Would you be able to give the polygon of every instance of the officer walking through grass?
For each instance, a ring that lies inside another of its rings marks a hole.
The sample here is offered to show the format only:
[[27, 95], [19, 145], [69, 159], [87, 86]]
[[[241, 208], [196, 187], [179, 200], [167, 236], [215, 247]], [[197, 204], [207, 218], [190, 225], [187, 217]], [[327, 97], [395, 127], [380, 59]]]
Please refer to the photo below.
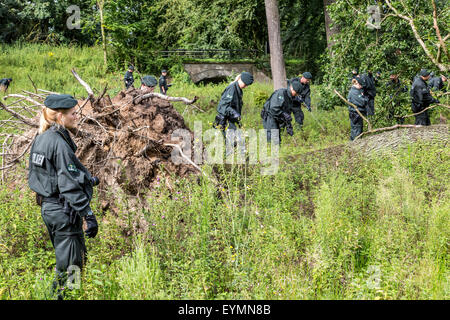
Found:
[[303, 127], [304, 114], [302, 110], [302, 104], [303, 102], [310, 113], [312, 111], [311, 107], [310, 88], [309, 84], [312, 78], [312, 76], [310, 72], [303, 73], [301, 78], [296, 77], [288, 81], [288, 88], [291, 81], [295, 80], [299, 81], [301, 85], [297, 92], [297, 95], [293, 99], [292, 109], [291, 111], [294, 115], [296, 126], [299, 130]]
[[75, 128], [77, 119], [76, 109], [77, 101], [72, 96], [52, 94], [45, 99], [40, 121], [39, 133], [33, 142], [30, 152], [28, 182], [29, 186], [36, 194], [37, 203], [41, 206], [41, 215], [49, 233], [52, 244], [55, 250], [56, 262], [56, 279], [53, 285], [53, 289], [58, 292], [58, 298], [62, 299], [61, 289], [64, 285], [68, 276], [72, 276], [83, 268], [86, 258], [86, 249], [82, 226], [84, 218], [87, 226], [85, 233], [89, 238], [95, 237], [98, 231], [98, 224], [90, 206], [94, 185], [98, 184], [98, 179], [92, 176], [75, 155], [76, 147], [68, 131]]
[[[288, 87], [275, 90], [265, 103], [261, 112], [261, 116], [263, 121], [263, 126], [266, 131], [267, 139], [268, 142], [272, 142], [272, 138], [275, 138], [274, 143], [281, 143], [280, 129], [285, 128], [287, 133], [292, 136], [293, 135], [292, 120], [291, 113], [294, 99], [302, 89], [304, 87], [297, 78], [288, 82]], [[272, 131], [273, 129], [277, 130], [277, 137], [272, 137]]]
[[3, 78], [1, 79], [0, 80], [0, 91], [6, 92], [9, 86], [13, 79], [11, 78]]
[[133, 74], [134, 70], [134, 68], [131, 64], [125, 74], [124, 78], [125, 88], [128, 89], [133, 86], [134, 80]]
[[159, 79], [159, 83], [160, 93], [166, 95], [167, 95], [167, 92], [168, 88], [172, 85], [167, 84], [167, 70], [163, 69], [161, 72], [161, 75]]

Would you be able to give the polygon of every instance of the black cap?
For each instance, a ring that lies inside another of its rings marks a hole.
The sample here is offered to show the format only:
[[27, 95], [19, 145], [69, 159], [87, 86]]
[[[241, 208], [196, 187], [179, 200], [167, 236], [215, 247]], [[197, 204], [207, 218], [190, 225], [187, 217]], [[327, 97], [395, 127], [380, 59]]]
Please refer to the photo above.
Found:
[[78, 103], [76, 99], [73, 96], [65, 94], [52, 94], [48, 96], [47, 96], [44, 102], [45, 106], [51, 109], [69, 109], [73, 107]]
[[365, 85], [365, 81], [363, 77], [357, 77], [355, 78], [358, 83], [363, 86]]
[[293, 90], [297, 93], [299, 92], [302, 86], [299, 80], [296, 78], [297, 79], [293, 79], [290, 84], [291, 84]]
[[419, 73], [420, 76], [426, 77], [430, 75], [430, 71], [429, 71], [425, 69], [421, 69]]
[[166, 69], [162, 69], [161, 73], [167, 73], [167, 70]]
[[242, 72], [241, 75], [241, 79], [247, 86], [252, 84], [254, 80], [253, 75], [251, 73], [247, 72]]
[[308, 79], [312, 79], [312, 74], [309, 72], [305, 72], [301, 75], [305, 78]]
[[134, 66], [133, 65], [129, 65], [128, 69], [134, 71]]
[[155, 87], [157, 85], [157, 81], [155, 77], [147, 75], [142, 78], [141, 83], [149, 87]]

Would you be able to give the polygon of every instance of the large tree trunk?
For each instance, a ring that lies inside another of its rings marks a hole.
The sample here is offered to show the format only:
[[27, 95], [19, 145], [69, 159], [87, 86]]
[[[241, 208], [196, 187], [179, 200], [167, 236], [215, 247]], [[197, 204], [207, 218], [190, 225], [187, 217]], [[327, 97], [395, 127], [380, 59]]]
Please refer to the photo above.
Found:
[[105, 68], [107, 65], [107, 58], [106, 39], [104, 27], [104, 20], [103, 16], [104, 0], [101, 1], [97, 1], [97, 4], [99, 8], [100, 17], [101, 27], [102, 44], [104, 60]]
[[280, 31], [280, 26], [278, 6], [278, 0], [265, 0], [265, 5], [267, 21], [269, 42], [270, 52], [270, 56], [272, 75], [273, 82], [274, 86], [274, 90], [281, 88], [286, 87], [286, 75]]
[[339, 30], [338, 30], [337, 26], [335, 26], [331, 27], [332, 21], [328, 13], [327, 7], [336, 1], [337, 0], [323, 0], [324, 9], [325, 23], [327, 41], [327, 45], [329, 53], [332, 54], [331, 48], [334, 42], [332, 39], [333, 36], [338, 33]]

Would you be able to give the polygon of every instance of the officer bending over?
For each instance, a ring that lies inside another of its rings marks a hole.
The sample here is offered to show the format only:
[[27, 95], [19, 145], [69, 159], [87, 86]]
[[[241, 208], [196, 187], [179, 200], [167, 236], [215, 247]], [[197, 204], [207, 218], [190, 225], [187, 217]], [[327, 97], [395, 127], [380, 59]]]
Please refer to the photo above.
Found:
[[288, 81], [288, 86], [291, 81], [296, 80], [300, 82], [301, 86], [299, 90], [293, 100], [292, 108], [292, 112], [294, 115], [297, 129], [301, 129], [302, 127], [304, 118], [304, 114], [301, 108], [302, 103], [305, 104], [308, 111], [311, 112], [310, 84], [309, 86], [312, 76], [310, 72], [303, 73], [301, 78], [294, 78]]
[[271, 130], [276, 129], [277, 134], [274, 143], [281, 143], [280, 129], [285, 128], [287, 133], [292, 136], [293, 134], [291, 111], [293, 106], [293, 102], [294, 98], [303, 87], [299, 80], [295, 79], [288, 83], [288, 87], [275, 90], [265, 103], [261, 112], [261, 116], [263, 121], [263, 126], [266, 131], [268, 142], [272, 142]]

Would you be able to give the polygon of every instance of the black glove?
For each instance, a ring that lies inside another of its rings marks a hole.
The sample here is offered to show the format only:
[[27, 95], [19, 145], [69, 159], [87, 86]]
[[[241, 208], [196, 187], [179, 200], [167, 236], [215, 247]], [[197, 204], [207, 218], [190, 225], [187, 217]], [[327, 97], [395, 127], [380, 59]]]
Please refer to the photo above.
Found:
[[310, 112], [312, 112], [311, 106], [306, 106], [307, 110]]
[[293, 128], [291, 123], [290, 123], [286, 125], [286, 130], [287, 134], [290, 134], [288, 135], [293, 136], [294, 132], [293, 133]]
[[224, 116], [220, 114], [218, 114], [217, 116], [216, 114], [215, 120], [213, 124], [213, 128], [215, 128], [219, 127], [220, 129], [225, 128], [226, 122], [226, 120]]
[[292, 118], [291, 115], [285, 112], [283, 112], [282, 115], [284, 119], [285, 124], [286, 123], [290, 123], [292, 122]]
[[96, 220], [95, 215], [91, 212], [90, 212], [84, 217], [87, 225], [87, 229], [85, 230], [85, 234], [90, 238], [94, 238], [98, 232], [98, 224]]
[[230, 114], [230, 120], [233, 122], [239, 122], [241, 119], [241, 117], [239, 113], [233, 109], [231, 109]]

